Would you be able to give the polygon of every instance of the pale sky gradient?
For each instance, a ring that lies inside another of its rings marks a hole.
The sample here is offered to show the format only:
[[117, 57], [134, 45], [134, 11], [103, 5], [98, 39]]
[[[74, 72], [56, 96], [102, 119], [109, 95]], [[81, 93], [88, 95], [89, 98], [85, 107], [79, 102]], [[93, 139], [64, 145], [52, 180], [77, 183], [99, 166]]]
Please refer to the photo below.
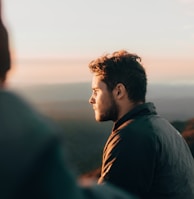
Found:
[[118, 0], [73, 0], [69, 1], [65, 0], [3, 0], [4, 21], [6, 24], [10, 33], [10, 41], [12, 52], [14, 69], [10, 80], [10, 84], [49, 83], [56, 83], [86, 81], [91, 81], [91, 76], [87, 67], [88, 63], [93, 59], [105, 53], [121, 49], [125, 49], [135, 53], [142, 57], [143, 63], [148, 73], [149, 82], [180, 83], [194, 83], [194, 0]]

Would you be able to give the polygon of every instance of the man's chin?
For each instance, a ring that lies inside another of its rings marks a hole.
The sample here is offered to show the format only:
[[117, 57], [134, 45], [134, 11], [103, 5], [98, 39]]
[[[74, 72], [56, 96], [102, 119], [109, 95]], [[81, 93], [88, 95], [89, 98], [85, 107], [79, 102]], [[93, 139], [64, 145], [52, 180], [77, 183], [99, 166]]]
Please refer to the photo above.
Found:
[[101, 122], [104, 121], [99, 118], [95, 118], [97, 122]]
[[100, 117], [95, 117], [96, 121], [99, 122], [103, 122], [111, 120], [109, 119], [108, 119]]
[[97, 116], [95, 116], [95, 120], [98, 122], [102, 122], [103, 121], [102, 118], [101, 118]]

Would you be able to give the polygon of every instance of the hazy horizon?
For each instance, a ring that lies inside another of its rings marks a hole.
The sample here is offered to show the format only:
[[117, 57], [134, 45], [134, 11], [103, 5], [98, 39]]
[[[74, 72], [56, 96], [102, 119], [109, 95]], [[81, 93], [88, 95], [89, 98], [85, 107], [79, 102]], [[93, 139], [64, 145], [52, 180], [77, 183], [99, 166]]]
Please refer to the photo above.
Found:
[[[92, 75], [88, 68], [89, 58], [76, 58], [74, 59], [37, 59], [17, 60], [18, 59], [12, 60], [12, 68], [10, 72], [7, 80], [10, 86], [15, 86], [36, 85], [68, 83], [90, 82], [92, 78]], [[185, 61], [182, 59], [163, 59], [154, 57], [150, 58], [142, 59], [142, 63], [146, 71], [148, 79], [148, 84], [189, 84], [194, 85], [194, 66], [193, 68], [194, 61], [189, 60]], [[176, 64], [177, 69], [172, 68]], [[177, 64], [177, 60], [179, 63]]]

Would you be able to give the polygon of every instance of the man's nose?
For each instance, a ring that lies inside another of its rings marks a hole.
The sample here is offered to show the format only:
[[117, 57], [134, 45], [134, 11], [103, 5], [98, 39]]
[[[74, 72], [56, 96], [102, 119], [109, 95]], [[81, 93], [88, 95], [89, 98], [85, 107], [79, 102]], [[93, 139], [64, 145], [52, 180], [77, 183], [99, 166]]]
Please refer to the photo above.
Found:
[[89, 99], [89, 103], [92, 104], [93, 104], [95, 100], [94, 99], [92, 95]]

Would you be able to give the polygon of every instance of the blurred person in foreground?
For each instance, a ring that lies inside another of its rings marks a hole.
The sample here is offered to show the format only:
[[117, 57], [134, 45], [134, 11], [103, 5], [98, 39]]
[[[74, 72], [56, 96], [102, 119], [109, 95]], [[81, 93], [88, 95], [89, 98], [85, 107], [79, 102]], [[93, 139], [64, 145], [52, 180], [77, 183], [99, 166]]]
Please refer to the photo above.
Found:
[[144, 67], [142, 66], [140, 57], [135, 54], [132, 54], [124, 50], [112, 53], [100, 57], [90, 62], [89, 68], [93, 74], [92, 85], [92, 94], [89, 100], [94, 110], [96, 120], [100, 122], [110, 120], [114, 122], [113, 128], [111, 133], [104, 148], [101, 173], [101, 176], [98, 181], [99, 184], [109, 182], [121, 188], [142, 198], [157, 199], [194, 199], [194, 162], [188, 145], [180, 134], [168, 121], [157, 114], [155, 106], [152, 102], [146, 102], [147, 76]]
[[101, 186], [83, 187], [79, 186], [63, 159], [62, 147], [59, 140], [58, 127], [57, 127], [33, 109], [22, 99], [14, 94], [7, 91], [5, 85], [6, 75], [10, 68], [10, 57], [8, 41], [8, 35], [5, 26], [3, 25], [2, 18], [0, 18], [0, 163], [0, 198], [3, 199], [40, 199], [93, 199], [130, 199], [134, 198], [112, 186]]

